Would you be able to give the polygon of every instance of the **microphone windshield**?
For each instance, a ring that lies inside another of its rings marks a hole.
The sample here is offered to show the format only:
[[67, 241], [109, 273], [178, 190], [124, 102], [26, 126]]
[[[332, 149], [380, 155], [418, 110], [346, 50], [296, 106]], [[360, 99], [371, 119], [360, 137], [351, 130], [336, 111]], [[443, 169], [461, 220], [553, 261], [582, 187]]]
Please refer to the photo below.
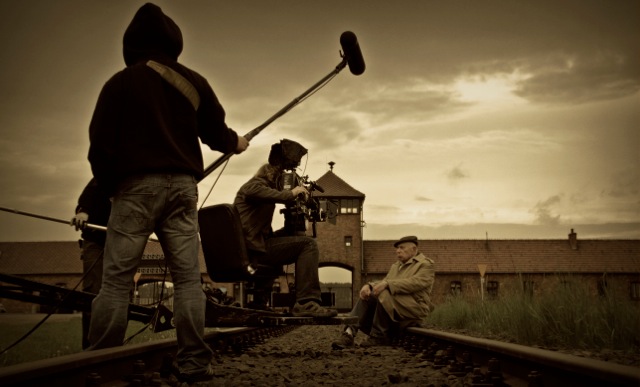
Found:
[[362, 74], [365, 70], [365, 65], [361, 50], [358, 43], [357, 38], [353, 32], [349, 31], [346, 31], [341, 34], [340, 39], [340, 43], [349, 68], [352, 74], [357, 75]]

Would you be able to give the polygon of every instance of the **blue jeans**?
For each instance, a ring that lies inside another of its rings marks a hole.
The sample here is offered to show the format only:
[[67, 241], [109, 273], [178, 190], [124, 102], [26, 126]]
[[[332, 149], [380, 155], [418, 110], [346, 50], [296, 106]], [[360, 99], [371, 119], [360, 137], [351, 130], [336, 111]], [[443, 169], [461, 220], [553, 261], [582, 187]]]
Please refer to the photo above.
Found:
[[[86, 239], [82, 240], [82, 250], [81, 257], [83, 264], [83, 271], [84, 275], [83, 284], [83, 291], [89, 293], [98, 294], [101, 287], [103, 267], [103, 244]], [[82, 326], [83, 330], [82, 343], [82, 348], [85, 349], [90, 346], [88, 335], [91, 317], [91, 312], [82, 312]]]
[[266, 245], [267, 255], [259, 258], [259, 263], [277, 266], [287, 265], [295, 263], [296, 301], [304, 301], [313, 300], [321, 303], [321, 291], [318, 272], [319, 252], [315, 239], [305, 236], [285, 236], [283, 237], [274, 237], [266, 239]]
[[154, 231], [159, 239], [170, 270], [174, 288], [174, 316], [178, 345], [176, 363], [182, 374], [198, 373], [208, 366], [212, 358], [212, 351], [204, 341], [205, 297], [201, 283], [198, 255], [197, 184], [193, 176], [178, 174], [148, 174], [127, 178], [119, 185], [117, 193], [113, 198], [104, 253], [104, 266], [102, 286], [92, 305], [92, 317], [89, 335], [91, 346], [89, 350], [118, 346], [122, 345], [127, 326], [128, 305], [134, 277], [150, 234]]

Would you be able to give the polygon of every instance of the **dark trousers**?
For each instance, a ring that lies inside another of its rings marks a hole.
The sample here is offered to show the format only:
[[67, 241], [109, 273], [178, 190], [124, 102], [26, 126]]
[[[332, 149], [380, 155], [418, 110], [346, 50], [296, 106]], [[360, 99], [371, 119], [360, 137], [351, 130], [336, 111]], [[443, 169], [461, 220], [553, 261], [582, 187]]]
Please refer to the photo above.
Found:
[[266, 246], [267, 254], [259, 258], [259, 263], [267, 265], [279, 266], [291, 264], [295, 264], [295, 271], [296, 297], [297, 301], [306, 301], [313, 300], [319, 302], [321, 301], [321, 292], [318, 272], [319, 252], [315, 239], [305, 236], [286, 236], [284, 237], [274, 237], [266, 240]]
[[358, 324], [355, 326], [350, 326], [354, 334], [359, 330], [372, 337], [386, 339], [393, 335], [397, 328], [397, 324], [393, 321], [384, 308], [374, 296], [366, 300], [359, 299], [349, 315], [358, 317]]

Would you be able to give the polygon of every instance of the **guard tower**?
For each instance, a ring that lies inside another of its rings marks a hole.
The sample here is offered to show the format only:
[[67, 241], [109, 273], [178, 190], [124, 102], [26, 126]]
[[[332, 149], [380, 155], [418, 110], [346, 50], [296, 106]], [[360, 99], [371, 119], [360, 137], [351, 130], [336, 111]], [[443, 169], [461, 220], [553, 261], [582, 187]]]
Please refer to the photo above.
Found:
[[333, 208], [335, 214], [329, 211], [327, 222], [317, 223], [317, 241], [320, 253], [320, 267], [329, 266], [336, 266], [352, 271], [352, 301], [357, 300], [358, 292], [362, 285], [363, 255], [363, 247], [362, 228], [364, 224], [363, 215], [363, 206], [365, 195], [351, 186], [333, 172], [334, 162], [329, 162], [330, 169], [315, 182], [324, 189], [324, 193], [316, 193], [316, 197], [322, 200], [326, 200], [332, 204], [328, 208]]

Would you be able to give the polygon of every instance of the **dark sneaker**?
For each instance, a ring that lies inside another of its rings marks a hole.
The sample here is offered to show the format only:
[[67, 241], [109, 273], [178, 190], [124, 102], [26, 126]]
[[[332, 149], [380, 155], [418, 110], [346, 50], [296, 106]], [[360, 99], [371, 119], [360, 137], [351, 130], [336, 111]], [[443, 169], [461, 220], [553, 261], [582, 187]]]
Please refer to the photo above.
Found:
[[360, 347], [365, 347], [365, 348], [369, 347], [380, 346], [384, 346], [388, 345], [388, 340], [384, 338], [380, 337], [374, 337], [370, 336], [368, 339], [360, 343]]
[[292, 310], [292, 315], [295, 317], [333, 317], [338, 315], [337, 310], [330, 309], [320, 306], [316, 301], [310, 301], [304, 304], [299, 304], [297, 301]]
[[171, 376], [169, 381], [172, 386], [178, 386], [182, 387], [186, 385], [187, 386], [208, 386], [210, 381], [214, 378], [215, 373], [211, 365], [201, 372], [187, 374], [179, 372], [175, 366], [171, 369]]
[[338, 350], [340, 350], [354, 346], [354, 336], [350, 334], [345, 331], [343, 331], [339, 339], [333, 342], [332, 344], [332, 348]]

